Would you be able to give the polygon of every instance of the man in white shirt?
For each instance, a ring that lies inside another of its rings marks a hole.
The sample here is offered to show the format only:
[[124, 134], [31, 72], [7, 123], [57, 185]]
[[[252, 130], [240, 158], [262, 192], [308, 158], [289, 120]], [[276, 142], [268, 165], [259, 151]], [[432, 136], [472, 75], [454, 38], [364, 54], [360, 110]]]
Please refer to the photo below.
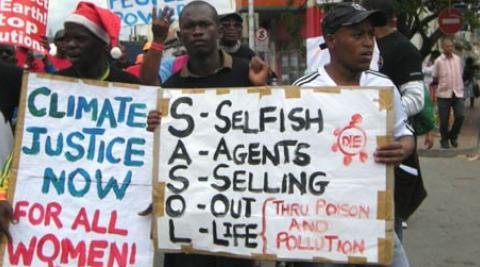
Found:
[[[449, 148], [449, 140], [453, 147], [458, 147], [458, 142], [457, 140], [465, 117], [464, 96], [464, 86], [462, 77], [463, 69], [463, 65], [459, 56], [454, 54], [454, 44], [452, 39], [448, 38], [443, 38], [441, 42], [443, 51], [443, 54], [436, 59], [433, 66], [433, 77], [434, 81], [437, 85], [436, 93], [437, 99], [438, 110], [440, 118], [441, 147], [446, 149]], [[450, 130], [448, 124], [450, 112], [453, 108], [454, 122]]]
[[[392, 81], [382, 74], [368, 69], [372, 59], [374, 47], [374, 27], [383, 26], [387, 21], [386, 15], [382, 12], [376, 11], [367, 11], [358, 4], [344, 3], [332, 8], [326, 15], [322, 23], [322, 28], [327, 46], [331, 56], [331, 62], [324, 66], [320, 66], [316, 72], [304, 76], [296, 81], [294, 85], [301, 86], [391, 86], [394, 93], [394, 141], [387, 145], [377, 147], [374, 157], [377, 163], [390, 164], [399, 164], [412, 153], [415, 147], [413, 135], [406, 122], [407, 116], [403, 108], [400, 96]], [[394, 260], [390, 266], [401, 267], [409, 266], [404, 250], [395, 234], [395, 243]], [[332, 266], [304, 263], [300, 263], [296, 266]]]

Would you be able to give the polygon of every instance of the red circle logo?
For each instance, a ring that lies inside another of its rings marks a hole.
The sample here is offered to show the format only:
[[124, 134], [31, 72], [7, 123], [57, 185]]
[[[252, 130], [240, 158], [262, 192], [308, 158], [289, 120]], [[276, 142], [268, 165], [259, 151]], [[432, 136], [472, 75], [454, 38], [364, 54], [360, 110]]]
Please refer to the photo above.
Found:
[[353, 156], [358, 154], [365, 149], [366, 143], [367, 138], [365, 132], [361, 129], [357, 127], [347, 127], [342, 130], [337, 139], [337, 143], [339, 148], [344, 154]]

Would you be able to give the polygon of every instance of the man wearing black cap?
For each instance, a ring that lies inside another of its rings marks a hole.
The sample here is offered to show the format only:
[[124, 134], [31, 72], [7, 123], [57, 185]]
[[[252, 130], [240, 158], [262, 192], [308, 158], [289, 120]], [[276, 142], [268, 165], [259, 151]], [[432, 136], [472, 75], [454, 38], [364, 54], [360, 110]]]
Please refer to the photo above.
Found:
[[[342, 3], [332, 8], [323, 19], [322, 27], [327, 47], [331, 56], [331, 62], [324, 66], [320, 66], [316, 72], [304, 76], [296, 81], [293, 85], [302, 86], [387, 86], [395, 87], [393, 83], [384, 75], [368, 69], [372, 58], [374, 46], [374, 27], [386, 25], [386, 15], [379, 11], [368, 11], [359, 5], [350, 3]], [[411, 132], [407, 126], [406, 121], [407, 117], [402, 105], [398, 91], [394, 88], [394, 124], [393, 135], [395, 140], [386, 146], [378, 146], [373, 156], [377, 163], [388, 164], [399, 164], [414, 151], [414, 140]], [[395, 241], [394, 258], [391, 266], [409, 266], [402, 246], [396, 234]], [[327, 265], [300, 263], [296, 266], [308, 267], [315, 266], [332, 266]]]
[[221, 25], [223, 29], [223, 35], [220, 41], [221, 48], [232, 56], [246, 59], [250, 61], [255, 55], [255, 52], [248, 47], [242, 44], [241, 42], [242, 26], [243, 20], [240, 14], [236, 13], [231, 13], [227, 14], [221, 15], [219, 17]]

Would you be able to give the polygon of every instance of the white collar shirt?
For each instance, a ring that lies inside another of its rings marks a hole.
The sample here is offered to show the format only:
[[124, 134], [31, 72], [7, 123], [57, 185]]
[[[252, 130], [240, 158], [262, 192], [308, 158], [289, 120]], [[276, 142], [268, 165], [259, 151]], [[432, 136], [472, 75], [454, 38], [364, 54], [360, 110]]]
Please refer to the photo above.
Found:
[[440, 98], [450, 98], [454, 95], [459, 98], [464, 97], [464, 88], [462, 76], [463, 70], [461, 60], [459, 56], [452, 54], [452, 57], [447, 57], [444, 53], [435, 60], [433, 70], [433, 77], [438, 78], [438, 83], [436, 91], [436, 96]]

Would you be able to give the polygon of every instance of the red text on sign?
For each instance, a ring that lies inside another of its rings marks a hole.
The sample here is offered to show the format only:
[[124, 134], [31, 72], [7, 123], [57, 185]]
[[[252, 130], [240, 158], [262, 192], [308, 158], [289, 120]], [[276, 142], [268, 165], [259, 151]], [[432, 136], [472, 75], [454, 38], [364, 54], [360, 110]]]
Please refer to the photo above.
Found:
[[21, 217], [26, 217], [31, 224], [36, 226], [41, 225], [48, 226], [53, 224], [59, 229], [63, 227], [62, 223], [59, 217], [61, 213], [62, 209], [61, 205], [56, 202], [51, 202], [44, 206], [39, 203], [34, 203], [30, 205], [30, 202], [26, 201], [19, 201], [15, 203], [14, 211], [14, 215], [17, 220], [21, 220]]

